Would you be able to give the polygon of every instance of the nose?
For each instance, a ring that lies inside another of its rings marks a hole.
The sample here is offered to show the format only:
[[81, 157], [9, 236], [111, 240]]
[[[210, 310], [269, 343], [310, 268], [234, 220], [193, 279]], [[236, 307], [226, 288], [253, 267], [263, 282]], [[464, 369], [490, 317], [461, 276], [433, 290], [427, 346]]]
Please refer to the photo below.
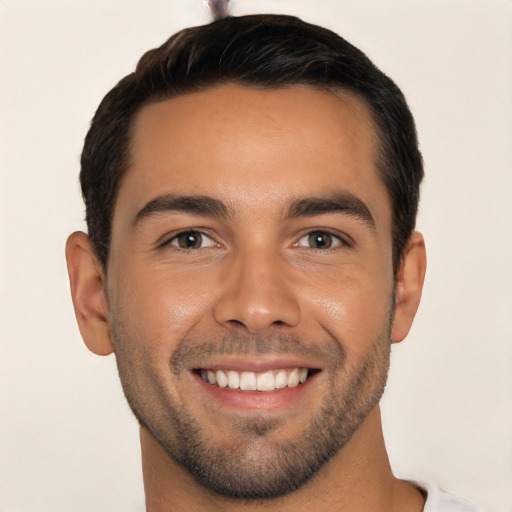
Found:
[[231, 326], [243, 327], [251, 334], [262, 333], [273, 327], [294, 327], [299, 323], [301, 314], [298, 299], [294, 291], [293, 282], [286, 273], [278, 255], [264, 253], [264, 251], [251, 251], [234, 259], [226, 270], [221, 295], [216, 303], [214, 313], [216, 321], [225, 326]]

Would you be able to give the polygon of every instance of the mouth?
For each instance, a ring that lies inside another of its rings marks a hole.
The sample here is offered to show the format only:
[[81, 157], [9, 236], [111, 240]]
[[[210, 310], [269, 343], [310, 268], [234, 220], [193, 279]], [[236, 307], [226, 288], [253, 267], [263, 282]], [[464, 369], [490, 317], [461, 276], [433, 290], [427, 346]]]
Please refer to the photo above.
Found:
[[203, 393], [206, 407], [215, 410], [217, 415], [219, 403], [231, 410], [241, 411], [262, 410], [271, 411], [275, 413], [289, 411], [298, 406], [297, 400], [316, 400], [318, 396], [318, 389], [313, 383], [319, 381], [318, 377], [323, 373], [323, 367], [304, 364], [306, 362], [286, 357], [271, 356], [269, 357], [222, 357], [223, 360], [211, 361], [205, 364], [191, 369], [192, 374]]
[[263, 371], [241, 371], [229, 369], [196, 369], [195, 372], [205, 382], [213, 386], [234, 390], [252, 392], [256, 391], [263, 392], [268, 392], [288, 388], [296, 388], [306, 382], [312, 375], [319, 371], [314, 369], [296, 367], [292, 368], [275, 369]]
[[197, 374], [206, 382], [216, 387], [244, 391], [273, 391], [277, 389], [294, 388], [305, 382], [310, 376], [313, 371], [306, 368], [287, 368], [289, 369], [271, 370], [259, 372], [213, 369], [207, 369], [196, 370]]

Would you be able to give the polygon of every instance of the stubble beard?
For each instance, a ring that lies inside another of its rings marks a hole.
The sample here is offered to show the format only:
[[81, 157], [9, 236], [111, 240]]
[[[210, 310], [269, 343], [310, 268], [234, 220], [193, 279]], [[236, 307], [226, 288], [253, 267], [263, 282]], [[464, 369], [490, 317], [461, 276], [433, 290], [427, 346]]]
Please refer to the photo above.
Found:
[[[376, 340], [362, 363], [356, 368], [349, 367], [343, 349], [336, 343], [327, 344], [324, 356], [329, 359], [329, 381], [328, 392], [320, 408], [295, 439], [278, 442], [276, 434], [283, 425], [283, 420], [266, 417], [262, 414], [248, 418], [237, 418], [232, 426], [233, 438], [227, 444], [219, 444], [210, 438], [208, 428], [200, 424], [184, 403], [174, 400], [164, 408], [157, 406], [140, 379], [135, 383], [129, 365], [124, 364], [129, 354], [124, 350], [126, 338], [120, 323], [110, 322], [120, 377], [127, 401], [141, 426], [147, 429], [163, 448], [169, 457], [186, 469], [203, 487], [227, 498], [250, 500], [263, 500], [283, 496], [301, 487], [327, 462], [347, 444], [366, 416], [379, 402], [386, 384], [390, 358], [390, 324]], [[248, 338], [245, 344], [238, 335], [235, 343], [227, 340], [194, 346], [184, 340], [178, 347], [171, 360], [171, 371], [178, 379], [190, 359], [199, 354], [235, 352], [256, 353], [276, 351], [305, 351], [299, 340], [281, 336], [270, 338]]]

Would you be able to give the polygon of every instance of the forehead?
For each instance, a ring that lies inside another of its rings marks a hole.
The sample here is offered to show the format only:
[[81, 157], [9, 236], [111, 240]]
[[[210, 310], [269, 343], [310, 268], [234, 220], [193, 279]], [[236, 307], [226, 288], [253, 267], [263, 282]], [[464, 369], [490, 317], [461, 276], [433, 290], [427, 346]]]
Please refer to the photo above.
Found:
[[335, 94], [305, 86], [269, 90], [230, 84], [148, 105], [141, 110], [135, 120], [131, 145], [131, 163], [120, 189], [115, 211], [140, 208], [148, 201], [162, 194], [212, 195], [229, 203], [257, 211], [290, 199], [329, 193], [334, 188], [343, 189], [362, 197], [370, 195], [387, 204], [387, 194], [375, 170], [376, 133], [370, 113], [363, 101], [349, 93]]

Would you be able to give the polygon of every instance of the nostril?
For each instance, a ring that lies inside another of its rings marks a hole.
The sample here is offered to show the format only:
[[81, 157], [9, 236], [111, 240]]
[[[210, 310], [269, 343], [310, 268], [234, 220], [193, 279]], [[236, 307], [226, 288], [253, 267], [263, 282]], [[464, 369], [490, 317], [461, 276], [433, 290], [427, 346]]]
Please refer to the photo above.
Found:
[[236, 327], [245, 327], [242, 321], [236, 320], [234, 319], [229, 321], [230, 324]]

